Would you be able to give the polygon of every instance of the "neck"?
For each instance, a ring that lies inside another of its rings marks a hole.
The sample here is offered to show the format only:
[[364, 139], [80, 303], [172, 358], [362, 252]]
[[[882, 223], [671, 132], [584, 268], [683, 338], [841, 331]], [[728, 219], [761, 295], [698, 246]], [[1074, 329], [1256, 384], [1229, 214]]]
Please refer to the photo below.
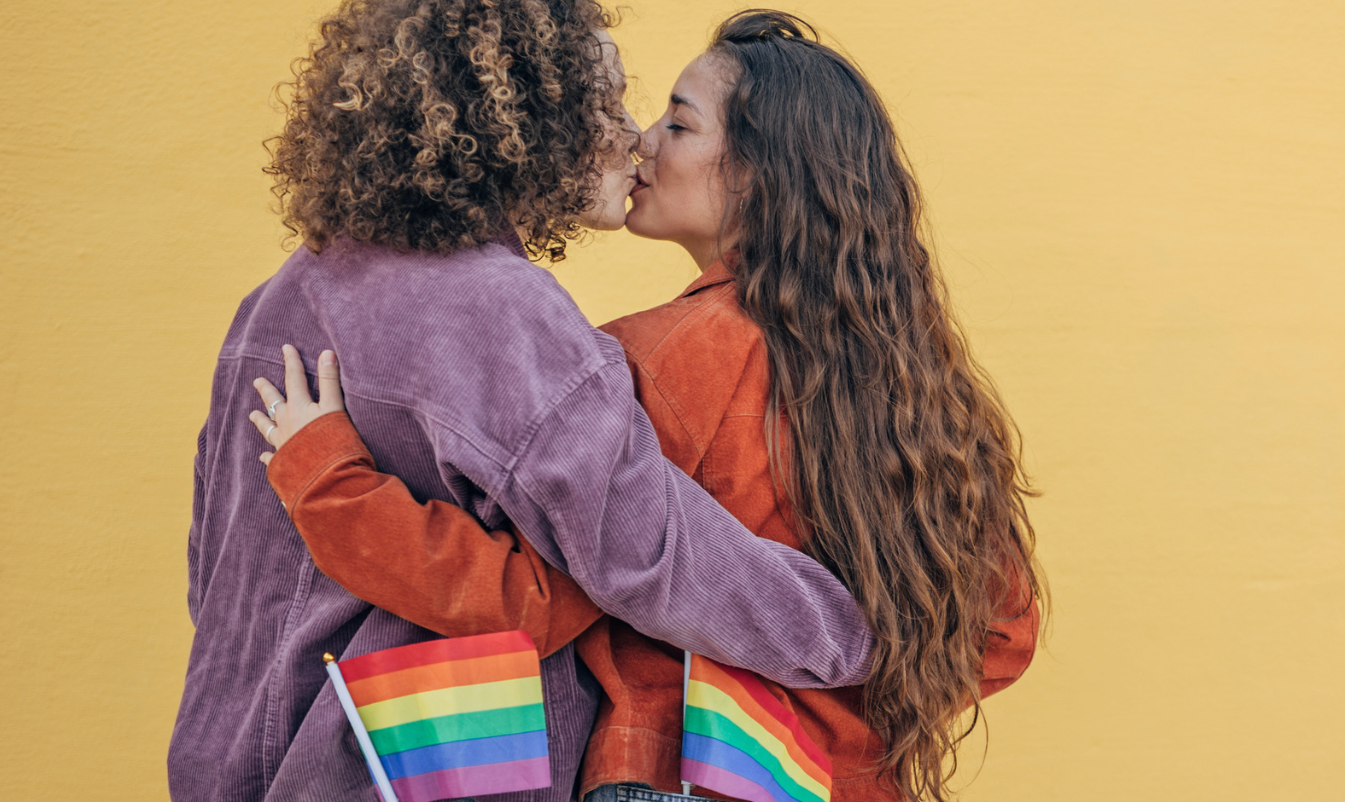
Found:
[[692, 258], [702, 273], [710, 266], [722, 259], [725, 253], [733, 248], [735, 244], [732, 240], [714, 239], [715, 240], [688, 242], [678, 242]]

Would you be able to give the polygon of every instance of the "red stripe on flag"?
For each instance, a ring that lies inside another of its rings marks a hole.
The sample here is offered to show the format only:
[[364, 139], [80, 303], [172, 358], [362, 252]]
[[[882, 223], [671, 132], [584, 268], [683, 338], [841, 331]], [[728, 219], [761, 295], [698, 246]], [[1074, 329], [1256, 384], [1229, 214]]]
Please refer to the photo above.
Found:
[[436, 663], [492, 656], [523, 651], [535, 651], [535, 646], [529, 635], [522, 630], [474, 636], [440, 639], [377, 651], [363, 656], [339, 662], [339, 668], [347, 683], [355, 682], [375, 676]]
[[[741, 702], [741, 693], [746, 693], [761, 711], [770, 716], [790, 733], [798, 746], [829, 779], [833, 770], [830, 760], [808, 735], [795, 715], [784, 707], [764, 686], [758, 676], [750, 672], [718, 663], [696, 655], [695, 659], [699, 660], [707, 670], [721, 672], [737, 687], [725, 687], [724, 681], [711, 677], [704, 679], [710, 684], [714, 685]], [[743, 710], [764, 725], [750, 707]]]

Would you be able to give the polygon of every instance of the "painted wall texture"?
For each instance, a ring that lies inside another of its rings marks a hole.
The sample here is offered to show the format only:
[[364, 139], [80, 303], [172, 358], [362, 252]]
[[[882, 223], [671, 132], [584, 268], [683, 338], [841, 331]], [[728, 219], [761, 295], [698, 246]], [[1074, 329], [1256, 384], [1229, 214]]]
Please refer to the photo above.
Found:
[[[1044, 495], [1031, 505], [1056, 602], [1053, 636], [1024, 680], [988, 705], [991, 738], [984, 762], [979, 740], [964, 753], [965, 800], [1288, 800], [1333, 798], [1345, 784], [1345, 617], [1345, 99], [1345, 4], [1319, 1], [1122, 2], [789, 2], [853, 54], [890, 103], [928, 197], [941, 258], [975, 349], [997, 378], [1025, 434], [1030, 468]], [[259, 145], [281, 120], [269, 97], [329, 0], [244, 0], [222, 3], [9, 0], [0, 7], [0, 543], [0, 767], [5, 799], [165, 799], [164, 758], [192, 633], [185, 609], [185, 547], [195, 433], [206, 412], [212, 362], [237, 302], [284, 261]], [[666, 300], [692, 279], [692, 265], [674, 246], [602, 235], [557, 271], [595, 323]], [[633, 0], [621, 29], [637, 118], [653, 120], [676, 74], [735, 3]]]

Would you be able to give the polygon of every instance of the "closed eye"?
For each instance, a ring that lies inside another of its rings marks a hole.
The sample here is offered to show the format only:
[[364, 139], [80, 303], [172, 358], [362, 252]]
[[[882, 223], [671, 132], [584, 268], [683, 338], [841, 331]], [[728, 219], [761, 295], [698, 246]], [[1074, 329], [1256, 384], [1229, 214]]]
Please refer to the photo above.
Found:
[[674, 123], [672, 123], [665, 126], [667, 130], [674, 131], [680, 131], [687, 130], [685, 127]]

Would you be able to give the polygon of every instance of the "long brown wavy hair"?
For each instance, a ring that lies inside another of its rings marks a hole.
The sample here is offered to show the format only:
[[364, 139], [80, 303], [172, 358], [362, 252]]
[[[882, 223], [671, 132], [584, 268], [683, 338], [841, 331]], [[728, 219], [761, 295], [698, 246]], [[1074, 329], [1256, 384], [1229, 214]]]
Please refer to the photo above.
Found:
[[[787, 432], [768, 424], [773, 460], [811, 554], [831, 569], [856, 596], [879, 643], [866, 689], [866, 718], [887, 747], [876, 769], [908, 799], [947, 800], [958, 745], [979, 719], [982, 658], [995, 617], [1025, 615], [1044, 589], [1023, 499], [1033, 493], [1021, 468], [1018, 431], [949, 313], [944, 281], [920, 235], [921, 199], [883, 102], [861, 73], [800, 19], [780, 12], [756, 10], [735, 14], [719, 28], [708, 52], [722, 59], [729, 86], [725, 103], [725, 171], [742, 200], [735, 207], [738, 258], [734, 279], [742, 306], [764, 332], [772, 373], [769, 421], [787, 420]], [[969, 705], [977, 714], [965, 730], [958, 723]]]
[[338, 236], [410, 250], [446, 252], [487, 242], [511, 221], [518, 225], [531, 255], [563, 259], [566, 242], [582, 233], [577, 217], [594, 204], [601, 152], [614, 146], [605, 132], [622, 123], [621, 86], [612, 86], [595, 33], [613, 22], [594, 0], [347, 0], [324, 21], [307, 57], [294, 64], [295, 81], [280, 87], [288, 97], [284, 132], [267, 143], [273, 157], [269, 168], [286, 226], [316, 251]]

